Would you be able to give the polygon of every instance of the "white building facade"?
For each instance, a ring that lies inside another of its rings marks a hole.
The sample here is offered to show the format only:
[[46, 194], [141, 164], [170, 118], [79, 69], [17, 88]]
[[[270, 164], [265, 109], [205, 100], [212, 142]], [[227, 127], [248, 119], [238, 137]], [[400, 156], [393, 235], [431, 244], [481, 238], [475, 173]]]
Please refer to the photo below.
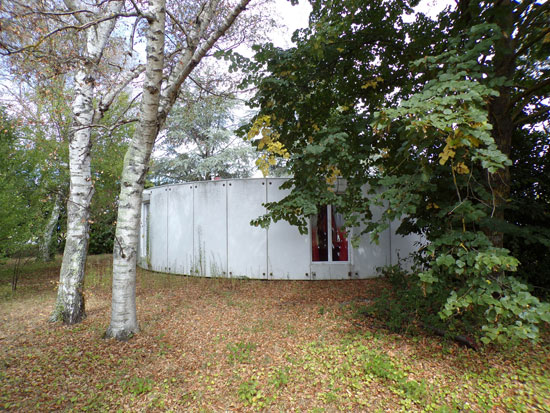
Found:
[[[297, 228], [285, 222], [272, 223], [268, 229], [251, 226], [250, 222], [267, 212], [262, 204], [281, 200], [290, 191], [279, 189], [287, 178], [253, 178], [184, 183], [157, 187], [144, 191], [142, 210], [139, 256], [139, 266], [155, 271], [194, 276], [261, 279], [272, 280], [324, 280], [369, 278], [377, 276], [377, 268], [398, 263], [399, 258], [405, 258], [419, 246], [420, 237], [395, 235], [396, 223], [392, 223], [386, 231], [380, 235], [378, 244], [372, 242], [369, 234], [362, 234], [358, 248], [352, 247], [350, 240], [354, 230], [360, 232], [361, 228], [352, 228], [352, 234], [346, 235], [342, 217], [332, 205], [321, 207], [318, 215], [310, 219], [309, 233], [305, 235], [300, 234]], [[346, 185], [341, 180], [338, 185]]]

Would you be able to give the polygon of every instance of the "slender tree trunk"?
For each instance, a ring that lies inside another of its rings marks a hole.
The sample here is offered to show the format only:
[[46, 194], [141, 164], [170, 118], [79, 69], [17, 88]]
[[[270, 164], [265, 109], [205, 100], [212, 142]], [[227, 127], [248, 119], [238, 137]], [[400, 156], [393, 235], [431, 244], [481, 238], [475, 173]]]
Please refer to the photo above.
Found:
[[51, 249], [51, 244], [54, 230], [60, 215], [61, 205], [61, 196], [58, 192], [55, 197], [54, 204], [53, 208], [51, 212], [42, 237], [40, 241], [39, 250], [39, 255], [41, 260], [45, 262], [52, 261], [53, 256]]
[[[67, 234], [61, 270], [56, 303], [50, 321], [61, 321], [67, 324], [75, 324], [85, 319], [85, 309], [83, 288], [89, 236], [90, 205], [94, 190], [91, 173], [91, 126], [94, 121], [94, 90], [96, 79], [95, 71], [115, 25], [116, 19], [110, 19], [92, 26], [86, 29], [86, 42], [85, 51], [74, 80], [75, 97], [72, 105], [73, 121], [69, 147], [70, 190], [67, 206]], [[105, 8], [89, 6], [89, 13], [82, 13], [81, 8], [86, 4], [70, 0], [64, 0], [69, 11], [75, 12], [74, 16], [80, 24], [87, 24], [106, 14], [117, 14], [121, 9], [124, 1], [116, 0], [100, 3]]]
[[146, 77], [140, 111], [140, 122], [125, 157], [121, 184], [113, 258], [113, 284], [111, 322], [104, 336], [126, 341], [139, 331], [135, 301], [136, 277], [136, 267], [142, 194], [150, 156], [159, 128], [158, 112], [163, 74], [165, 29], [165, 0], [152, 0], [148, 16], [149, 28], [147, 39], [147, 58]]
[[[220, 5], [218, 1], [207, 2], [187, 33], [187, 41], [188, 45], [163, 86], [165, 23], [165, 0], [149, 0], [150, 8], [146, 16], [150, 24], [147, 39], [147, 53], [146, 76], [139, 118], [140, 122], [125, 157], [123, 169], [113, 256], [113, 285], [111, 319], [110, 325], [104, 336], [126, 341], [139, 331], [135, 301], [136, 266], [142, 194], [149, 161], [154, 142], [168, 115], [178, 95], [181, 85], [205, 55], [228, 29], [251, 0], [240, 0], [211, 34], [206, 33], [213, 20], [216, 10]], [[201, 43], [201, 37], [206, 40]]]
[[83, 289], [84, 273], [88, 246], [89, 230], [90, 205], [94, 189], [92, 184], [91, 173], [91, 161], [90, 152], [91, 146], [89, 126], [92, 122], [94, 112], [93, 103], [94, 78], [91, 72], [91, 64], [85, 64], [75, 77], [75, 98], [72, 109], [74, 114], [73, 125], [73, 132], [70, 137], [69, 150], [70, 189], [67, 207], [67, 234], [60, 276], [57, 299], [50, 321], [62, 321], [67, 324], [79, 323], [85, 317]]

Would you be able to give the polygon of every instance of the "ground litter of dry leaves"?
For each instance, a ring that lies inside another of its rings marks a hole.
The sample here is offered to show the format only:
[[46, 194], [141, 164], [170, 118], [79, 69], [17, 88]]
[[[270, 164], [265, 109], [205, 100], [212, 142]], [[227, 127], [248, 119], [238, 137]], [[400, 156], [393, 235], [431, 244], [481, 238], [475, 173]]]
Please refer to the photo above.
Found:
[[238, 412], [243, 411], [297, 411], [320, 412], [345, 411], [550, 411], [550, 364], [548, 346], [529, 346], [521, 349], [472, 351], [431, 336], [400, 336], [376, 327], [370, 320], [356, 316], [354, 309], [377, 294], [385, 286], [382, 280], [319, 281], [311, 282], [204, 279], [139, 271], [137, 298], [141, 333], [124, 343], [101, 339], [109, 321], [110, 301], [110, 260], [106, 255], [89, 258], [86, 286], [87, 319], [77, 326], [51, 325], [47, 320], [54, 303], [58, 265], [36, 267], [22, 274], [17, 293], [8, 291], [8, 270], [0, 280], [5, 287], [0, 292], [0, 411], [119, 411], [123, 412], [170, 411]]

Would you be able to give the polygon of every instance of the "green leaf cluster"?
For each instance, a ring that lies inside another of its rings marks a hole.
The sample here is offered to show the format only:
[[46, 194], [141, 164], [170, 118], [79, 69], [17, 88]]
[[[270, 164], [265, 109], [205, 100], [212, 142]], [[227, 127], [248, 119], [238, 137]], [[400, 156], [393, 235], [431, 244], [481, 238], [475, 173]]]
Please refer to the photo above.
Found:
[[[447, 9], [434, 21], [418, 13], [410, 24], [403, 17], [416, 2], [398, 1], [379, 4], [348, 0], [341, 2], [313, 0], [309, 27], [293, 34], [296, 47], [284, 51], [270, 44], [259, 47], [253, 61], [247, 64], [258, 91], [250, 103], [260, 111], [255, 119], [269, 117], [271, 128], [289, 154], [288, 165], [293, 176], [285, 186], [293, 191], [280, 202], [267, 204], [268, 213], [253, 223], [266, 226], [283, 218], [306, 233], [309, 218], [320, 204], [334, 204], [345, 214], [348, 226], [362, 224], [375, 238], [391, 221], [400, 220], [399, 234], [421, 233], [428, 243], [416, 254], [418, 282], [430, 301], [430, 292], [436, 284], [447, 292], [448, 300], [437, 310], [446, 323], [461, 318], [476, 326], [486, 342], [537, 337], [537, 325], [545, 321], [546, 305], [531, 295], [523, 282], [512, 282], [509, 273], [524, 269], [522, 255], [529, 242], [541, 247], [548, 244], [548, 196], [541, 178], [548, 174], [547, 168], [550, 76], [547, 64], [550, 49], [544, 39], [548, 33], [541, 16], [549, 14], [549, 4], [504, 2], [500, 3], [459, 1], [456, 10]], [[334, 191], [335, 174], [346, 179], [345, 189]], [[519, 317], [512, 309], [529, 305], [529, 316]], [[383, 206], [384, 212], [379, 220], [372, 220], [372, 208]], [[518, 206], [538, 205], [535, 213], [518, 212]], [[535, 217], [543, 217], [545, 228], [535, 229]], [[494, 318], [494, 309], [500, 307], [498, 319]], [[518, 145], [519, 135], [526, 139]], [[523, 169], [514, 169], [523, 161]], [[513, 182], [511, 176], [523, 178]]]
[[27, 149], [15, 122], [1, 108], [0, 113], [0, 211], [0, 258], [8, 257], [32, 248], [36, 243], [43, 219], [39, 209], [41, 204], [40, 193], [37, 186], [38, 176], [36, 169], [36, 158], [27, 156]]
[[190, 181], [210, 180], [216, 177], [225, 178], [242, 178], [249, 177], [252, 173], [252, 161], [254, 157], [254, 151], [251, 145], [237, 137], [233, 132], [235, 128], [233, 112], [236, 108], [236, 101], [230, 96], [215, 94], [203, 96], [203, 91], [187, 87], [168, 118], [166, 136], [157, 148], [157, 154], [154, 158], [149, 176], [150, 180], [157, 185]]

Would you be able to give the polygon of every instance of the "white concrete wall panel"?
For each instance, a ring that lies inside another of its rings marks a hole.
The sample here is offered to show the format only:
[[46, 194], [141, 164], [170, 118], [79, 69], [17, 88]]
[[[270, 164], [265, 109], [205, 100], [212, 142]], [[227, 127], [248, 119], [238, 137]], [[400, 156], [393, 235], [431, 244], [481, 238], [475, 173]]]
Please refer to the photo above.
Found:
[[167, 257], [168, 272], [182, 274], [191, 274], [194, 262], [193, 259], [193, 227], [193, 198], [194, 194], [193, 185], [189, 184], [183, 185], [176, 185], [168, 187], [167, 220], [168, 220], [167, 229], [167, 246], [168, 250]]
[[151, 269], [154, 271], [167, 271], [167, 187], [162, 187], [151, 192], [150, 207], [150, 222], [149, 229], [150, 243], [149, 243], [151, 258]]
[[[268, 230], [251, 226], [250, 221], [264, 214], [263, 202], [280, 201], [289, 191], [278, 189], [286, 178], [271, 178], [198, 182], [152, 188], [144, 193], [144, 202], [149, 202], [149, 223], [147, 227], [145, 213], [147, 209], [144, 203], [141, 228], [142, 235], [150, 238], [147, 246], [145, 238], [140, 239], [140, 265], [158, 271], [212, 277], [242, 277], [270, 279], [309, 280], [363, 278], [377, 276], [377, 268], [396, 263], [418, 248], [417, 241], [425, 242], [421, 237], [413, 236], [402, 237], [394, 233], [399, 223], [393, 222], [390, 228], [381, 233], [378, 244], [373, 243], [369, 234], [362, 234], [359, 247], [350, 249], [350, 261], [345, 263], [312, 262], [310, 234], [301, 235], [297, 228], [285, 222], [272, 223]], [[373, 211], [374, 219], [381, 218], [383, 208], [379, 207]], [[362, 227], [352, 231], [362, 231]]]
[[[353, 278], [369, 278], [377, 276], [377, 268], [390, 265], [390, 257], [389, 252], [391, 245], [390, 230], [388, 229], [379, 234], [378, 243], [372, 241], [371, 233], [364, 233], [360, 238], [360, 242], [358, 247], [353, 250]], [[383, 207], [372, 207], [371, 209], [373, 221], [382, 218]], [[356, 229], [357, 233], [360, 233], [366, 228], [362, 225]], [[366, 187], [363, 192], [364, 197], [368, 196]]]
[[[310, 267], [311, 253], [311, 243], [309, 235], [301, 235], [296, 227], [292, 226], [284, 221], [280, 221], [271, 225], [268, 230], [268, 279], [275, 279], [307, 280], [311, 279], [311, 271]], [[267, 180], [267, 201], [272, 202], [280, 200], [290, 192], [287, 190], [279, 190], [280, 185], [285, 182], [285, 178], [271, 178]]]
[[250, 221], [257, 218], [266, 212], [262, 204], [266, 202], [266, 179], [242, 179], [227, 182], [228, 250], [228, 271], [230, 277], [242, 277], [267, 278], [267, 231], [260, 227], [251, 226]]
[[227, 193], [226, 189], [228, 181], [194, 182], [194, 200], [193, 204], [194, 212], [194, 275], [213, 277], [227, 277]]
[[400, 224], [398, 221], [393, 221], [390, 226], [391, 236], [391, 261], [393, 265], [400, 263], [403, 269], [410, 270], [412, 263], [412, 258], [410, 254], [419, 249], [421, 245], [425, 245], [425, 239], [419, 235], [413, 234], [405, 236], [395, 234]]
[[146, 268], [148, 267], [148, 256], [147, 258], [148, 252], [147, 247], [149, 238], [148, 229], [149, 209], [150, 205], [148, 201], [147, 203], [142, 203], [141, 211], [140, 226], [139, 249], [139, 259], [140, 265]]

